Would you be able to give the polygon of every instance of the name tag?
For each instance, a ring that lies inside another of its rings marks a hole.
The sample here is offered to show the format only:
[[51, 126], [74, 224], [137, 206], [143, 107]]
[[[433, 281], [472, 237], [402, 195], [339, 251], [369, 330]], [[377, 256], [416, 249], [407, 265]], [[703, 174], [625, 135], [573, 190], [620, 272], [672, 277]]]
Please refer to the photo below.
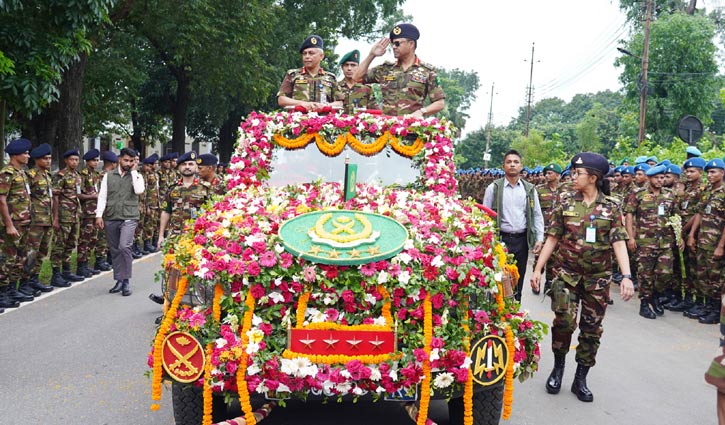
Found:
[[711, 212], [711, 206], [709, 205], [707, 205], [705, 209], [705, 213], [708, 214], [712, 213]]
[[588, 243], [595, 243], [596, 241], [596, 228], [592, 226], [590, 226], [586, 228], [586, 232], [585, 241]]
[[563, 216], [572, 217], [576, 217], [580, 215], [577, 212], [573, 211], [563, 211]]
[[665, 206], [662, 204], [661, 203], [658, 207], [658, 216], [664, 216], [665, 214]]
[[77, 194], [81, 194], [81, 187], [80, 185], [76, 185]]
[[652, 201], [654, 199], [653, 195], [649, 194], [647, 194], [643, 196], [643, 200], [646, 201]]
[[299, 79], [295, 82], [298, 84], [306, 84], [307, 82], [307, 80], [303, 79]]
[[384, 80], [388, 81], [392, 81], [396, 79], [396, 77], [392, 75], [388, 75], [390, 76], [386, 76], [385, 75]]

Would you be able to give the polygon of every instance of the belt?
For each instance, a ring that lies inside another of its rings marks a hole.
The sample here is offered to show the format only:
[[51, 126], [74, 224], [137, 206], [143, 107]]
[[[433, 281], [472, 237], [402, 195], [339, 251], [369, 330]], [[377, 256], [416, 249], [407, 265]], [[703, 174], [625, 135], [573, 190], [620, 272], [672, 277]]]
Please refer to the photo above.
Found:
[[515, 238], [521, 238], [526, 237], [526, 231], [518, 233], [510, 233], [501, 231], [500, 234], [502, 237]]

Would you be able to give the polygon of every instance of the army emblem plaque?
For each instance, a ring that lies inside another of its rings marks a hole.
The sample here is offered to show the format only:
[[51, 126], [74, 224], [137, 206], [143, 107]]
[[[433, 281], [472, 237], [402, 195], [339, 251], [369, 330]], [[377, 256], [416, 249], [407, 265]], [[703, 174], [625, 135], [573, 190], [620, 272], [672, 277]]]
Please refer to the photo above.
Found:
[[199, 379], [204, 371], [205, 357], [203, 348], [199, 342], [191, 335], [185, 332], [176, 331], [168, 335], [164, 341], [162, 347], [162, 366], [172, 379], [178, 382], [185, 383], [193, 382]]
[[359, 265], [382, 260], [392, 257], [401, 251], [408, 236], [407, 229], [392, 218], [377, 214], [346, 210], [325, 210], [304, 214], [284, 222], [278, 231], [286, 250], [294, 255], [316, 263], [331, 265]]
[[505, 341], [502, 337], [495, 335], [488, 335], [475, 343], [471, 351], [471, 371], [473, 375], [473, 380], [480, 385], [485, 386], [489, 386], [496, 383], [504, 377], [509, 362], [508, 349]]

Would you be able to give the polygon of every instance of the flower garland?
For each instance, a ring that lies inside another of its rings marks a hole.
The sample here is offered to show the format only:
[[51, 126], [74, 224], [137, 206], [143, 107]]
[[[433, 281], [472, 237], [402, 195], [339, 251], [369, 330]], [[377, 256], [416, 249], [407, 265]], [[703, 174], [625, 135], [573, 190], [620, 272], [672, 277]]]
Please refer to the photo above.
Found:
[[236, 376], [237, 380], [237, 388], [241, 407], [246, 419], [248, 425], [256, 425], [256, 420], [252, 408], [248, 389], [245, 377], [247, 369], [248, 353], [246, 349], [249, 341], [248, 333], [252, 327], [255, 305], [255, 300], [251, 288], [246, 295], [245, 302], [246, 307], [241, 330], [242, 347], [246, 347], [242, 354]]
[[343, 151], [346, 144], [349, 133], [345, 133], [338, 135], [334, 143], [330, 144], [321, 136], [319, 134], [315, 134], [315, 138], [316, 144], [319, 150], [325, 155], [331, 157], [337, 156]]
[[390, 133], [386, 131], [371, 144], [367, 144], [363, 143], [353, 136], [351, 134], [348, 138], [348, 145], [354, 150], [362, 155], [367, 156], [372, 156], [380, 152], [387, 144], [391, 137]]
[[350, 146], [353, 150], [365, 156], [372, 156], [382, 151], [389, 142], [393, 150], [402, 156], [410, 158], [416, 155], [423, 149], [425, 145], [420, 138], [416, 138], [415, 142], [409, 146], [402, 145], [399, 139], [393, 136], [389, 131], [386, 131], [372, 143], [364, 143], [349, 132], [342, 133], [337, 136], [334, 143], [327, 142], [323, 136], [316, 132], [303, 135], [293, 139], [289, 139], [280, 134], [273, 135], [273, 141], [277, 144], [287, 149], [292, 150], [304, 148], [313, 140], [315, 140], [317, 147], [324, 155], [332, 157], [339, 155], [344, 149], [346, 145]]
[[[186, 293], [188, 286], [188, 280], [185, 276], [179, 280], [177, 291], [171, 304], [165, 315], [163, 320], [160, 326], [154, 342], [153, 363], [152, 388], [152, 400], [160, 401], [162, 389], [162, 360], [163, 342], [176, 318], [177, 310], [183, 297]], [[159, 403], [153, 403], [150, 408], [155, 411], [160, 409]]]
[[291, 150], [303, 148], [312, 141], [315, 137], [316, 133], [308, 133], [291, 140], [287, 138], [280, 134], [275, 134], [273, 137], [274, 142], [281, 146]]
[[[211, 377], [211, 358], [213, 350], [213, 343], [208, 343], [206, 349], [206, 362], [204, 374], [203, 399], [203, 425], [210, 425], [212, 422], [213, 396], [212, 398]], [[212, 316], [215, 322], [219, 322], [221, 317], [221, 309], [220, 302], [221, 298], [224, 293], [224, 290], [221, 284], [217, 282], [214, 289], [214, 296], [212, 304]]]
[[391, 312], [391, 307], [392, 303], [390, 298], [390, 294], [383, 285], [378, 285], [377, 288], [381, 296], [384, 301], [384, 304], [382, 310], [382, 316], [385, 320], [386, 325], [390, 330], [390, 326], [394, 323]]
[[423, 362], [423, 380], [421, 386], [421, 395], [419, 405], [419, 410], [417, 418], [417, 425], [426, 425], [427, 418], [431, 393], [431, 362], [430, 358], [433, 333], [432, 316], [432, 306], [430, 294], [427, 294], [423, 304], [424, 310], [424, 349], [426, 354], [426, 358]]
[[396, 152], [401, 155], [405, 157], [411, 158], [418, 154], [423, 148], [424, 144], [419, 137], [415, 140], [413, 144], [409, 146], [402, 145], [398, 139], [394, 137], [391, 137], [391, 148]]
[[318, 355], [301, 353], [297, 353], [287, 349], [281, 355], [286, 359], [293, 359], [301, 357], [307, 358], [310, 362], [330, 365], [339, 364], [345, 364], [350, 361], [357, 360], [364, 364], [373, 364], [385, 362], [391, 360], [397, 360], [401, 358], [401, 353], [389, 353], [377, 355], [357, 355], [353, 356], [343, 355]]
[[503, 413], [502, 418], [507, 421], [510, 417], [512, 408], [514, 379], [513, 380], [514, 370], [514, 355], [515, 349], [513, 333], [509, 324], [507, 324], [505, 331], [506, 341], [508, 352], [508, 365], [505, 378], [505, 385], [503, 401]]
[[307, 307], [311, 293], [310, 291], [305, 291], [300, 297], [298, 301], [298, 306], [296, 312], [296, 319], [295, 328], [302, 328], [304, 323], [304, 318]]
[[[469, 370], [468, 376], [464, 386], [463, 403], [464, 408], [463, 425], [473, 425], [473, 373]], [[471, 358], [471, 351], [470, 338], [471, 332], [468, 323], [469, 318], [468, 309], [468, 304], [466, 301], [463, 311], [463, 317], [462, 326], [465, 331], [466, 336], [464, 340], [464, 345], [467, 358]]]

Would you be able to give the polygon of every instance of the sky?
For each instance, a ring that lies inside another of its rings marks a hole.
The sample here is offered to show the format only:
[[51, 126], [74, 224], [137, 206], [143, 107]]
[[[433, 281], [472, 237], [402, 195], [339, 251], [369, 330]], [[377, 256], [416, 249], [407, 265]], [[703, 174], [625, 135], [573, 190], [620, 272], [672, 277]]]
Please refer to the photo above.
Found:
[[[413, 16], [412, 22], [420, 31], [417, 54], [421, 60], [449, 70], [456, 68], [478, 73], [480, 85], [475, 102], [468, 112], [470, 116], [463, 135], [486, 125], [491, 104], [491, 88], [494, 84], [492, 107], [494, 125], [506, 125], [518, 112], [518, 108], [526, 105], [526, 97], [531, 69], [532, 43], [535, 43], [533, 74], [533, 103], [545, 98], [557, 97], [569, 102], [576, 93], [594, 93], [604, 90], [619, 90], [619, 71], [612, 63], [619, 54], [616, 49], [619, 40], [629, 38], [624, 14], [619, 11], [619, 0], [512, 0], [508, 1], [472, 0], [407, 0], [403, 7], [404, 14]], [[345, 40], [340, 43], [335, 53], [342, 55], [355, 48], [360, 49], [362, 58], [366, 56], [372, 46], [366, 42]], [[385, 56], [374, 60], [372, 66], [394, 59], [390, 50]], [[708, 7], [710, 2], [701, 0], [697, 7]]]

